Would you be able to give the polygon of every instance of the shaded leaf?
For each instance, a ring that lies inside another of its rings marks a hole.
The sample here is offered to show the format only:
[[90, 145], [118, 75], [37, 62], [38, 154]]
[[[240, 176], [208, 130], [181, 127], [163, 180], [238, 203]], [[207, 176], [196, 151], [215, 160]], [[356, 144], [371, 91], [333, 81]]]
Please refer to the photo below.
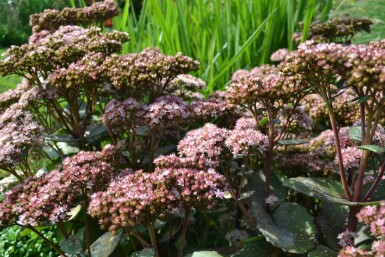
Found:
[[140, 136], [147, 136], [151, 135], [151, 130], [146, 126], [139, 126], [134, 129], [136, 134]]
[[135, 252], [131, 254], [131, 257], [154, 257], [155, 255], [155, 250], [152, 248], [147, 248], [143, 249], [143, 250], [139, 252]]
[[161, 155], [165, 155], [170, 153], [176, 150], [177, 148], [177, 146], [175, 145], [168, 145], [157, 149], [154, 153], [154, 157], [159, 157]]
[[385, 152], [385, 147], [380, 146], [376, 145], [362, 145], [357, 147], [359, 149], [366, 150], [379, 154], [381, 154]]
[[243, 193], [242, 192], [238, 200], [243, 200], [250, 197], [251, 196], [255, 193], [255, 190], [250, 190], [252, 191], [248, 191]]
[[43, 136], [46, 140], [50, 141], [63, 142], [78, 142], [79, 140], [80, 139], [75, 139], [72, 135], [68, 134], [43, 134]]
[[341, 232], [345, 231], [346, 227], [346, 222], [348, 215], [349, 210], [348, 206], [346, 206], [329, 202], [325, 202], [322, 207], [317, 216], [315, 220], [321, 233], [323, 240], [329, 248], [338, 251], [340, 248], [337, 237]]
[[80, 238], [78, 236], [74, 235], [70, 235], [68, 238], [63, 241], [62, 242], [60, 245], [61, 248], [64, 252], [72, 254], [77, 254], [82, 252], [82, 242]]
[[315, 227], [313, 223], [313, 217], [308, 213], [307, 209], [296, 203], [290, 202], [282, 203], [273, 213], [272, 217], [264, 210], [263, 205], [253, 202], [252, 207], [252, 213], [256, 220], [258, 228], [265, 237], [268, 242], [285, 251], [292, 253], [303, 254], [314, 248], [317, 244], [315, 232]]
[[307, 256], [310, 257], [326, 257], [326, 256], [330, 257], [337, 256], [338, 254], [338, 252], [331, 249], [322, 245], [318, 245], [315, 249], [309, 252]]
[[[248, 177], [248, 183], [244, 189], [244, 191], [250, 191], [255, 190], [255, 193], [250, 197], [246, 199], [246, 201], [250, 206], [253, 201], [254, 201], [261, 204], [265, 204], [265, 201], [266, 197], [264, 187], [265, 189], [265, 181], [266, 181], [264, 173], [260, 172], [256, 172], [258, 173], [252, 175]], [[279, 200], [279, 202], [275, 204], [277, 205], [285, 200], [287, 196], [287, 188], [283, 187], [281, 182], [275, 174], [272, 174], [270, 187], [270, 191], [272, 195], [276, 196]]]
[[121, 230], [115, 235], [114, 235], [109, 232], [104, 233], [101, 237], [100, 237], [91, 245], [91, 249], [92, 257], [108, 257], [115, 249], [118, 245], [121, 239], [123, 234], [122, 230]]
[[84, 136], [88, 144], [94, 142], [99, 139], [103, 134], [107, 133], [107, 129], [105, 125], [101, 123], [94, 123], [87, 126], [85, 131]]
[[243, 248], [239, 251], [231, 256], [232, 257], [250, 257], [254, 256], [263, 257], [270, 257], [274, 247], [263, 239], [252, 240], [248, 239], [244, 244]]
[[285, 186], [291, 188], [308, 196], [340, 204], [353, 206], [359, 204], [357, 203], [348, 201], [344, 198], [344, 194], [342, 186], [339, 182], [330, 178], [321, 178], [299, 177], [291, 178], [284, 181], [283, 184]]

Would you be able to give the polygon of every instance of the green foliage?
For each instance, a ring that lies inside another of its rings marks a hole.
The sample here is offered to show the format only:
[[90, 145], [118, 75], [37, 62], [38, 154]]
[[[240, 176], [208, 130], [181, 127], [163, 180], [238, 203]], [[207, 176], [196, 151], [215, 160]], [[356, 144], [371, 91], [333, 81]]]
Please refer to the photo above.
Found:
[[121, 16], [114, 20], [115, 29], [125, 30], [130, 34], [131, 40], [124, 48], [124, 52], [137, 52], [147, 47], [157, 47], [167, 54], [173, 54], [180, 52], [201, 61], [201, 70], [196, 75], [209, 82], [209, 93], [214, 89], [223, 89], [226, 83], [230, 79], [231, 73], [240, 68], [250, 68], [268, 62], [270, 54], [280, 48], [288, 48], [293, 49], [291, 34], [298, 29], [297, 24], [306, 17], [305, 26], [320, 14], [321, 19], [326, 19], [332, 1], [328, 0], [316, 1], [293, 0], [287, 1], [278, 0], [266, 1], [242, 0], [208, 1], [200, 0], [196, 1], [152, 0], [144, 0], [140, 13], [132, 6], [127, 7], [132, 1], [126, 0]]
[[45, 9], [60, 9], [65, 6], [67, 1], [63, 0], [52, 1], [48, 0], [0, 0], [0, 46], [6, 47], [14, 44], [19, 45], [27, 42], [28, 38], [31, 33], [31, 29], [29, 25], [29, 15], [43, 11]]
[[252, 206], [252, 213], [256, 220], [257, 226], [261, 233], [265, 236], [266, 240], [275, 246], [280, 248], [285, 251], [292, 253], [302, 254], [314, 249], [317, 243], [316, 236], [316, 229], [312, 217], [307, 210], [307, 209], [296, 203], [288, 202], [283, 203], [275, 210], [271, 216], [263, 209], [262, 205], [254, 202]]
[[[24, 257], [52, 257], [57, 255], [53, 249], [34, 233], [23, 233], [23, 229], [17, 226], [14, 226], [7, 228], [0, 231], [0, 256], [5, 257], [23, 256]], [[46, 237], [56, 243], [56, 238], [52, 228], [48, 229], [45, 229], [41, 231]]]
[[[11, 76], [4, 77], [0, 77], [0, 93], [4, 92], [9, 89], [15, 88], [15, 87], [21, 80], [21, 78], [19, 76], [15, 75], [9, 75]], [[5, 49], [0, 48], [0, 59], [1, 61], [4, 57], [1, 55], [7, 50]], [[0, 31], [2, 26], [0, 22]], [[3, 35], [1, 31], [0, 32], [0, 38], [2, 34]]]

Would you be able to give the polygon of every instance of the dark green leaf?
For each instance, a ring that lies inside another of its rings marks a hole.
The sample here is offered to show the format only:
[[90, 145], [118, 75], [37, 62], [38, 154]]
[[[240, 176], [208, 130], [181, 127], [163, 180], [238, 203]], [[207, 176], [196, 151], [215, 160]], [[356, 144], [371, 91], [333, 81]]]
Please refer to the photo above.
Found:
[[348, 205], [352, 206], [357, 205], [359, 203], [351, 202], [345, 199], [343, 189], [341, 184], [335, 180], [328, 178], [321, 178], [299, 177], [291, 178], [284, 181], [283, 185], [293, 189], [297, 191], [312, 197], [344, 205]]
[[107, 129], [105, 125], [100, 123], [95, 123], [88, 125], [86, 128], [84, 135], [87, 142], [88, 143], [92, 143], [100, 138], [103, 134], [107, 132]]
[[157, 157], [161, 155], [165, 155], [170, 153], [176, 150], [177, 148], [177, 146], [175, 145], [168, 145], [157, 149], [154, 153], [154, 156]]
[[315, 247], [317, 243], [315, 232], [316, 230], [313, 221], [313, 217], [308, 213], [307, 209], [296, 203], [290, 202], [282, 203], [273, 213], [272, 217], [264, 210], [263, 205], [253, 202], [252, 207], [252, 213], [256, 220], [257, 226], [268, 242], [285, 251], [292, 253], [302, 254], [307, 252]]
[[338, 254], [338, 252], [331, 249], [322, 245], [318, 245], [315, 249], [309, 252], [307, 256], [310, 257], [326, 257], [326, 256], [330, 257], [337, 256]]
[[[244, 191], [250, 191], [255, 190], [255, 193], [250, 197], [245, 200], [247, 202], [251, 205], [253, 201], [257, 202], [261, 204], [265, 204], [266, 195], [264, 190], [265, 186], [265, 180], [266, 182], [265, 176], [262, 172], [258, 172], [248, 177], [248, 183], [244, 189]], [[280, 203], [284, 201], [285, 201], [287, 194], [287, 188], [283, 187], [281, 182], [275, 174], [273, 174], [271, 180], [270, 190], [272, 195], [276, 196], [279, 200], [275, 205], [276, 206]]]
[[151, 135], [151, 130], [146, 126], [139, 126], [135, 128], [135, 133], [140, 136], [147, 136]]
[[154, 257], [155, 255], [155, 250], [152, 248], [146, 248], [141, 251], [139, 252], [135, 252], [130, 256], [133, 257]]
[[101, 237], [100, 237], [91, 245], [91, 249], [92, 257], [103, 257], [110, 256], [110, 255], [115, 249], [118, 245], [122, 237], [123, 233], [124, 232], [120, 231], [115, 235], [114, 235], [109, 232], [104, 233]]
[[346, 221], [348, 216], [349, 208], [350, 207], [346, 206], [329, 202], [325, 202], [320, 210], [318, 215], [316, 219], [316, 223], [321, 233], [323, 240], [328, 247], [336, 251], [340, 249], [340, 244], [339, 246], [337, 237], [342, 231], [346, 230]]
[[264, 240], [258, 239], [260, 240], [256, 240], [249, 242], [245, 242], [243, 248], [238, 252], [230, 256], [233, 257], [250, 257], [254, 256], [263, 257], [270, 257], [273, 250], [273, 246]]
[[385, 147], [376, 145], [363, 145], [356, 147], [359, 149], [366, 150], [379, 154], [381, 154], [385, 152]]
[[77, 254], [82, 252], [82, 242], [80, 238], [78, 236], [74, 235], [70, 235], [67, 240], [66, 238], [60, 245], [61, 248], [64, 252], [72, 254]]
[[46, 134], [44, 135], [43, 133], [43, 137], [47, 140], [49, 141], [64, 142], [76, 142], [80, 140], [78, 139], [73, 138], [73, 136], [68, 134], [52, 134], [48, 135]]
[[360, 96], [355, 98], [351, 100], [351, 102], [358, 101], [360, 103], [364, 103], [372, 97], [372, 95], [367, 95], [363, 96], [362, 97]]

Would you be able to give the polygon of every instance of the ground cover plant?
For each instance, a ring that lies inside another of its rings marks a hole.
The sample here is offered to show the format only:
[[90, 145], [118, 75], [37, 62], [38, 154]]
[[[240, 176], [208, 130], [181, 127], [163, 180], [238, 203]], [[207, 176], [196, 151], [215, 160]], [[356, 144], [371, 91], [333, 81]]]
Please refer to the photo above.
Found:
[[[384, 252], [384, 208], [385, 136], [384, 121], [385, 41], [374, 41], [366, 45], [350, 44], [357, 31], [369, 31], [371, 23], [368, 19], [337, 19], [313, 24], [304, 30], [311, 40], [304, 42], [295, 50], [280, 49], [270, 57], [273, 64], [238, 70], [232, 74], [231, 83], [222, 91], [215, 91], [207, 98], [201, 93], [207, 86], [205, 81], [190, 74], [199, 69], [200, 62], [180, 53], [166, 54], [155, 48], [146, 48], [139, 52], [119, 54], [131, 37], [125, 32], [107, 31], [95, 26], [118, 13], [116, 1], [106, 0], [84, 8], [68, 8], [61, 11], [47, 10], [31, 17], [32, 35], [27, 44], [11, 47], [0, 62], [0, 76], [16, 74], [24, 79], [17, 87], [0, 94], [0, 167], [9, 177], [0, 184], [3, 188], [0, 205], [0, 227], [7, 228], [1, 237], [13, 236], [31, 244], [24, 236], [37, 236], [49, 246], [41, 251], [53, 256], [53, 251], [62, 256], [349, 256], [382, 256]], [[2, 241], [0, 251], [10, 242]], [[20, 254], [28, 254], [28, 250], [20, 249]]]

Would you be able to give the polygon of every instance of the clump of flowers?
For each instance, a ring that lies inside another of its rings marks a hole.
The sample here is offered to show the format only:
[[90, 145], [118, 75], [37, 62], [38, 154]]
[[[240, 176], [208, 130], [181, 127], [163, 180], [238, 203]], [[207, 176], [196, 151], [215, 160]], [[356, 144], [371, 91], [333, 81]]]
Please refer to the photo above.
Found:
[[163, 97], [156, 98], [154, 102], [150, 105], [144, 106], [144, 110], [145, 114], [144, 118], [146, 122], [150, 128], [154, 128], [164, 127], [168, 122], [173, 121], [186, 119], [189, 115], [188, 111], [187, 106], [184, 101], [180, 98], [175, 96], [161, 96]]
[[195, 158], [196, 160], [203, 159], [207, 159], [218, 160], [222, 156], [224, 148], [224, 143], [229, 134], [228, 130], [220, 128], [213, 124], [207, 124], [201, 128], [189, 131], [183, 139], [179, 141], [178, 148], [179, 153], [183, 156]]
[[191, 207], [193, 206], [207, 208], [213, 207], [215, 198], [221, 198], [225, 189], [223, 177], [211, 169], [206, 171], [191, 169], [185, 169], [164, 168], [157, 169], [152, 173], [146, 173], [140, 170], [119, 178], [111, 182], [107, 191], [94, 194], [90, 203], [89, 210], [91, 216], [98, 218], [101, 227], [106, 228], [115, 233], [118, 228], [132, 228], [137, 225], [142, 224], [148, 226], [154, 222], [157, 217], [161, 217], [165, 215], [169, 212], [173, 212], [187, 205]]
[[213, 161], [209, 159], [200, 158], [199, 160], [193, 157], [181, 157], [175, 154], [169, 154], [171, 155], [164, 156], [160, 156], [154, 160], [155, 165], [160, 168], [190, 168], [204, 170], [210, 168], [214, 168], [218, 165], [218, 161]]
[[[38, 124], [35, 121], [31, 114], [19, 108], [8, 108], [4, 113], [0, 115], [0, 143], [2, 146], [0, 153], [0, 168], [4, 169], [20, 179], [15, 170], [15, 166], [19, 165], [23, 162], [27, 166], [26, 158], [30, 150], [38, 148], [44, 144], [41, 136], [43, 128]], [[30, 174], [29, 166], [22, 169], [24, 171], [24, 175], [28, 177]]]
[[33, 177], [5, 193], [5, 198], [0, 204], [1, 208], [0, 215], [0, 225], [5, 226], [16, 224], [40, 226], [48, 224], [55, 224], [60, 221], [64, 221], [69, 218], [68, 212], [73, 208], [79, 204], [83, 204], [91, 192], [103, 190], [112, 177], [113, 168], [109, 163], [114, 159], [115, 149], [113, 146], [106, 146], [101, 152], [81, 152], [71, 157], [64, 160], [62, 167], [54, 170], [39, 177]]
[[142, 111], [141, 105], [133, 98], [128, 98], [127, 100], [121, 101], [114, 99], [109, 102], [105, 107], [105, 111], [102, 119], [104, 124], [110, 128], [113, 133], [117, 134], [125, 130], [133, 128]]
[[359, 222], [362, 222], [369, 226], [370, 230], [372, 234], [375, 238], [372, 244], [372, 251], [365, 251], [361, 249], [354, 247], [351, 243], [350, 246], [346, 246], [339, 252], [339, 257], [352, 256], [369, 256], [373, 257], [373, 256], [377, 257], [385, 255], [385, 244], [384, 240], [385, 230], [385, 219], [384, 215], [385, 211], [385, 203], [381, 201], [381, 205], [379, 207], [375, 206], [367, 206], [361, 209], [361, 210], [357, 215]]
[[[311, 23], [309, 31], [307, 37], [309, 40], [313, 40], [318, 43], [337, 42], [350, 43], [355, 34], [359, 32], [365, 32], [370, 33], [370, 27], [373, 23], [370, 19], [348, 18], [343, 18], [345, 19], [338, 18], [334, 18], [334, 19], [324, 22]], [[293, 40], [300, 43], [302, 38], [302, 33], [293, 33]], [[302, 30], [304, 26], [304, 23], [302, 21], [299, 25]]]
[[225, 142], [226, 147], [227, 147], [235, 158], [239, 158], [241, 156], [245, 156], [250, 153], [252, 149], [256, 149], [262, 153], [267, 149], [268, 143], [268, 137], [259, 131], [255, 129], [249, 129], [243, 130], [235, 129], [230, 131], [229, 135]]
[[196, 61], [179, 53], [175, 56], [169, 56], [162, 54], [159, 50], [150, 48], [138, 53], [134, 53], [120, 56], [116, 55], [107, 58], [104, 65], [107, 67], [107, 75], [115, 89], [125, 92], [129, 92], [132, 97], [139, 101], [144, 99], [147, 96], [151, 102], [164, 94], [175, 84], [171, 83], [179, 74], [184, 74], [198, 69], [200, 64]]
[[46, 10], [42, 13], [34, 14], [30, 16], [30, 24], [34, 33], [46, 30], [51, 31], [57, 30], [61, 26], [65, 25], [78, 24], [87, 25], [92, 24], [97, 22], [101, 22], [108, 18], [118, 15], [118, 9], [115, 1], [111, 0], [106, 0], [95, 3], [89, 7], [83, 8], [65, 8], [61, 11], [57, 10]]
[[221, 91], [215, 91], [206, 99], [200, 99], [192, 101], [188, 104], [188, 109], [190, 113], [190, 118], [191, 122], [189, 122], [189, 126], [196, 126], [196, 124], [214, 123], [219, 125], [228, 127], [235, 123], [235, 121], [243, 114], [239, 106], [229, 103], [226, 93]]
[[283, 49], [279, 49], [273, 53], [270, 57], [270, 60], [275, 62], [279, 62], [285, 59], [285, 58], [289, 52], [289, 50], [285, 48], [281, 48]]

